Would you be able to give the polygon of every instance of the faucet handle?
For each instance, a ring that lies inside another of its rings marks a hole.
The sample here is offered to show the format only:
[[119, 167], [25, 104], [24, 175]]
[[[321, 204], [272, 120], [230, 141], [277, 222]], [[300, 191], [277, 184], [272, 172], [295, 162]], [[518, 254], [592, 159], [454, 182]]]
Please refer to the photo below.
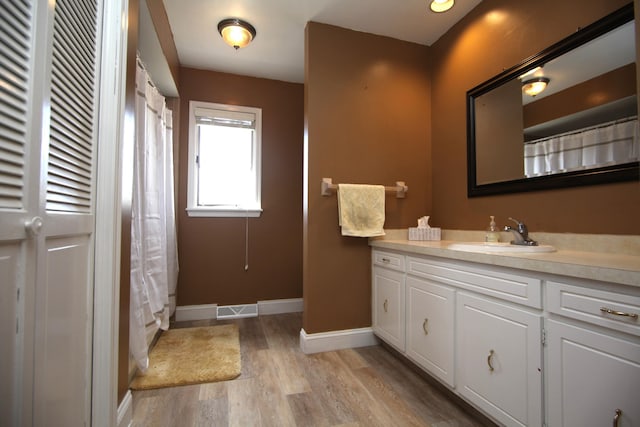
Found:
[[514, 222], [520, 227], [520, 226], [524, 224], [518, 220], [511, 217], [508, 217], [508, 219]]
[[523, 236], [526, 240], [527, 236], [528, 230], [526, 225], [522, 222], [518, 220], [511, 217], [508, 218], [508, 219], [516, 223], [518, 227], [518, 231], [522, 234], [523, 234]]

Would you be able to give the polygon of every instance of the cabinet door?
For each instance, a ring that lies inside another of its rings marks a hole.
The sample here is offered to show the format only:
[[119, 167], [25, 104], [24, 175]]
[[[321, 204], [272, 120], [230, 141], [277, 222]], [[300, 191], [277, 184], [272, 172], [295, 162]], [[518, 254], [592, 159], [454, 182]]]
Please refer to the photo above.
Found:
[[[548, 348], [548, 374], [547, 401], [550, 426], [578, 427], [609, 426], [627, 427], [640, 425], [640, 343], [636, 338], [623, 339], [584, 328], [549, 319], [547, 328]], [[621, 411], [615, 424], [616, 409]]]
[[406, 298], [406, 346], [407, 356], [431, 373], [441, 379], [450, 386], [454, 385], [453, 367], [454, 363], [453, 351], [454, 347], [454, 332], [455, 292], [452, 288], [440, 285], [430, 281], [409, 276], [406, 280], [407, 293]]
[[511, 305], [459, 292], [456, 297], [457, 335], [456, 380], [459, 393], [464, 396], [502, 424], [513, 426], [542, 426], [542, 391], [541, 316]]
[[388, 343], [392, 345], [404, 353], [405, 337], [404, 308], [404, 273], [383, 268], [377, 267], [373, 267], [373, 302], [372, 300], [373, 326], [374, 332]]

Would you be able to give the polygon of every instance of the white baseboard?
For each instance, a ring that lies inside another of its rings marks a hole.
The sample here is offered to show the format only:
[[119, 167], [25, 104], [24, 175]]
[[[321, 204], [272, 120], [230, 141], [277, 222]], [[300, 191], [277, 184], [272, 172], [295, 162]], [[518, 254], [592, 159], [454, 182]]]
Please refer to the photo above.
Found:
[[[292, 299], [283, 299], [258, 301], [258, 315], [265, 315], [286, 313], [303, 312], [303, 298], [294, 298]], [[177, 306], [175, 312], [175, 321], [181, 321], [208, 320], [217, 318], [217, 304], [205, 304], [199, 305]]]
[[175, 313], [175, 321], [187, 321], [202, 320], [217, 319], [217, 304], [202, 304], [204, 305], [199, 305], [177, 306]]
[[303, 353], [308, 354], [351, 348], [362, 347], [376, 345], [379, 343], [373, 332], [372, 328], [360, 328], [358, 329], [353, 329], [311, 334], [307, 334], [303, 328], [300, 332], [300, 347]]
[[127, 427], [131, 425], [132, 421], [132, 394], [130, 390], [127, 390], [126, 394], [120, 403], [118, 407], [117, 414], [117, 427]]
[[303, 312], [303, 298], [294, 298], [292, 299], [282, 299], [274, 300], [258, 301], [258, 315], [266, 315], [288, 313]]

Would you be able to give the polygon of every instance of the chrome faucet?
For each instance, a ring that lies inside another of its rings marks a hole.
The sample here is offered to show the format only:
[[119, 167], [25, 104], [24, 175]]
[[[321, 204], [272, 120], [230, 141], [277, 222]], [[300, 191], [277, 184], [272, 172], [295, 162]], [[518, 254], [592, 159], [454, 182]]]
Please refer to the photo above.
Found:
[[539, 244], [528, 237], [528, 231], [527, 226], [523, 223], [513, 218], [509, 217], [508, 219], [516, 223], [518, 228], [514, 228], [508, 225], [504, 227], [504, 231], [510, 231], [514, 236], [514, 240], [511, 241], [511, 244], [517, 245], [530, 246], [536, 246]]

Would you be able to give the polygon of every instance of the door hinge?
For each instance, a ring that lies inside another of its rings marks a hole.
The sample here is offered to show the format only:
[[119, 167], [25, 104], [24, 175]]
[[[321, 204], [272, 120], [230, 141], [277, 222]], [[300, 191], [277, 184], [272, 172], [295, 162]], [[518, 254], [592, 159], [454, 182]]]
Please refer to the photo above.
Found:
[[543, 346], [546, 345], [546, 329], [543, 328], [541, 332], [541, 342]]

